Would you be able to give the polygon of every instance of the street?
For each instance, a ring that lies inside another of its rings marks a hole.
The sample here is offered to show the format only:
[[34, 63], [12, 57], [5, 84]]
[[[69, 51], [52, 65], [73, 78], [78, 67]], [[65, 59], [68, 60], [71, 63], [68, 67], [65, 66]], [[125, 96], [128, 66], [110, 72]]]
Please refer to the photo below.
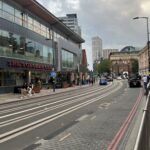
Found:
[[[2, 105], [0, 107], [0, 142], [2, 150], [33, 150], [31, 149], [42, 150], [46, 149], [53, 150], [96, 150], [100, 150], [107, 149], [108, 146], [112, 141], [138, 99], [139, 99], [142, 88], [128, 88], [127, 81], [117, 81], [111, 82], [106, 86], [92, 85], [61, 93], [40, 97], [33, 97], [29, 100]], [[125, 143], [120, 140], [112, 144], [116, 145], [114, 146], [124, 147]], [[125, 134], [119, 137], [124, 138]]]

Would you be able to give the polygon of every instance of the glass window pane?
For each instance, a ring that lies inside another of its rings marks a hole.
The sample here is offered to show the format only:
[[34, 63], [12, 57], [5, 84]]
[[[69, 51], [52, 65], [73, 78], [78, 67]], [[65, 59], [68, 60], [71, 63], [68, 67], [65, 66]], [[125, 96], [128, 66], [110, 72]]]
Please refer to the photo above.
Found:
[[28, 16], [28, 28], [31, 30], [33, 30], [33, 19], [32, 18]]
[[73, 53], [69, 52], [65, 50], [62, 50], [62, 67], [67, 68], [65, 67], [69, 68], [73, 67]]
[[2, 17], [2, 11], [0, 7], [0, 17]]
[[20, 18], [16, 17], [15, 18], [14, 22], [20, 25], [22, 25], [22, 20]]
[[25, 52], [26, 56], [33, 57], [34, 57], [35, 52], [34, 45], [35, 42], [29, 39], [26, 39], [25, 48]]
[[3, 11], [3, 17], [2, 15], [3, 18], [8, 20], [12, 22], [14, 21], [14, 16], [13, 15], [8, 13], [8, 12]]
[[47, 54], [51, 56], [49, 56], [50, 58], [50, 64], [53, 64], [53, 58], [54, 60], [53, 55], [53, 49], [51, 48], [49, 48], [49, 54]]
[[3, 9], [4, 11], [9, 13], [10, 14], [14, 15], [14, 8], [11, 6], [5, 3], [3, 3]]
[[41, 35], [44, 35], [42, 36], [47, 37], [46, 34], [46, 26], [45, 26], [41, 24]]
[[15, 16], [21, 19], [22, 17], [22, 12], [16, 9], [15, 10]]
[[0, 0], [0, 9], [2, 9], [2, 1]]
[[35, 56], [38, 57], [42, 58], [43, 54], [43, 45], [39, 44], [40, 43], [35, 42]]
[[23, 14], [23, 21], [22, 19], [23, 23], [23, 26], [27, 28], [28, 28], [28, 18], [27, 14]]
[[40, 34], [41, 29], [40, 24], [38, 21], [34, 20], [34, 31]]
[[20, 50], [20, 37], [18, 35], [14, 35], [13, 38], [13, 51], [14, 53], [18, 53]]
[[1, 39], [1, 46], [3, 46], [8, 47], [9, 45], [9, 33], [6, 31], [2, 31], [1, 34], [2, 34]]
[[2, 17], [2, 1], [0, 0], [0, 17]]

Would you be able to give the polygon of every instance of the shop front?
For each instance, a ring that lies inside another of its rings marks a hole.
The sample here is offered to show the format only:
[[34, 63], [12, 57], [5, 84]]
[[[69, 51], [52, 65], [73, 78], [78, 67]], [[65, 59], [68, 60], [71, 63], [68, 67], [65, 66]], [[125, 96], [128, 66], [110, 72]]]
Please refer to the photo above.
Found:
[[14, 92], [14, 88], [20, 86], [22, 86], [25, 82], [28, 83], [32, 82], [34, 84], [38, 78], [39, 79], [40, 79], [43, 84], [48, 83], [49, 73], [51, 71], [52, 67], [51, 65], [47, 64], [38, 63], [30, 61], [21, 60], [17, 59], [5, 58], [0, 58], [1, 59], [0, 68], [0, 93], [5, 93]]

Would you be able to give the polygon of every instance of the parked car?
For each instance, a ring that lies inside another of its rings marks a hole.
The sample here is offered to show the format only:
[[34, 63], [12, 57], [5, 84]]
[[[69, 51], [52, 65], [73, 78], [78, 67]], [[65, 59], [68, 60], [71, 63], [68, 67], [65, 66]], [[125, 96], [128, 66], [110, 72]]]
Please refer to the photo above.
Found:
[[107, 85], [107, 79], [103, 77], [101, 79], [100, 77], [99, 84], [100, 85]]
[[139, 76], [132, 76], [130, 77], [129, 77], [128, 81], [129, 87], [141, 87], [141, 77]]

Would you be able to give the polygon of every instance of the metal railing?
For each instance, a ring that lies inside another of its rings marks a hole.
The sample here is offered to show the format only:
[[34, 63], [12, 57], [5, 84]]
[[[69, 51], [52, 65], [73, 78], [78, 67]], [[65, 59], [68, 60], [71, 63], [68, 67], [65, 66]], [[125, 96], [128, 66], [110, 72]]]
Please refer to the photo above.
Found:
[[134, 148], [134, 150], [150, 150], [150, 91], [147, 97], [145, 108], [144, 108], [141, 122], [138, 134]]

